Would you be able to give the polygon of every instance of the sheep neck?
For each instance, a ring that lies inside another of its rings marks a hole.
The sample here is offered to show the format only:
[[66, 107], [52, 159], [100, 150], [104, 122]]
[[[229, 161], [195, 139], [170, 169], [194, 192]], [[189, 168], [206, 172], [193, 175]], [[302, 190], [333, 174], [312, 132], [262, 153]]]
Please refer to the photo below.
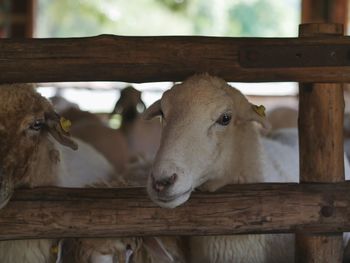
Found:
[[243, 123], [233, 128], [234, 129], [232, 133], [222, 145], [220, 157], [215, 161], [219, 170], [217, 171], [209, 171], [216, 177], [213, 177], [199, 187], [200, 190], [213, 192], [222, 187], [229, 184], [253, 183], [264, 181], [263, 166], [265, 159], [263, 147], [260, 136], [257, 131], [254, 123]]
[[[261, 141], [261, 138], [254, 123], [249, 122], [242, 124], [234, 129], [233, 133], [232, 148], [230, 149], [232, 152], [232, 157], [226, 167], [230, 167], [226, 172], [226, 176], [230, 179], [228, 183], [249, 183], [262, 182], [264, 177], [263, 173], [264, 153], [263, 145]], [[238, 140], [235, 138], [239, 138]]]

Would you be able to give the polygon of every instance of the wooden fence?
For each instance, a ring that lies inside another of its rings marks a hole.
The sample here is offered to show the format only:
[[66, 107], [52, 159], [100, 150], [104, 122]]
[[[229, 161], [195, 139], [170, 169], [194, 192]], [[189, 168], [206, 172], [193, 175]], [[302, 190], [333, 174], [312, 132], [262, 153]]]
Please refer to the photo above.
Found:
[[350, 184], [344, 182], [343, 153], [343, 116], [344, 104], [342, 86], [335, 83], [350, 82], [350, 38], [342, 36], [342, 26], [333, 24], [307, 24], [300, 27], [300, 37], [272, 39], [252, 38], [174, 37], [129, 37], [107, 36], [72, 39], [54, 39], [0, 40], [0, 82], [30, 82], [110, 80], [136, 82], [161, 81], [180, 81], [197, 72], [208, 72], [230, 81], [256, 82], [261, 81], [301, 81], [300, 90], [299, 134], [300, 140], [300, 174], [301, 184], [271, 184], [230, 186], [216, 193], [195, 193], [185, 205], [172, 210], [159, 208], [149, 201], [143, 189], [44, 189], [18, 190], [9, 205], [0, 211], [0, 240], [29, 238], [130, 236], [145, 235], [167, 235], [171, 234], [192, 235], [292, 232], [297, 233], [297, 262], [342, 262], [342, 232], [350, 230]]

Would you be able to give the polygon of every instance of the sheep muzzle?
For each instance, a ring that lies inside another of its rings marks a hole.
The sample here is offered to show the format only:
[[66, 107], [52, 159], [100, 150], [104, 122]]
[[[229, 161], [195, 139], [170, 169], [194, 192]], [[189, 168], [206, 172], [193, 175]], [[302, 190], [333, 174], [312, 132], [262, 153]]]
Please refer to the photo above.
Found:
[[6, 205], [12, 196], [14, 191], [14, 184], [11, 178], [12, 178], [11, 175], [3, 173], [2, 169], [0, 167], [0, 209], [1, 209], [6, 206]]

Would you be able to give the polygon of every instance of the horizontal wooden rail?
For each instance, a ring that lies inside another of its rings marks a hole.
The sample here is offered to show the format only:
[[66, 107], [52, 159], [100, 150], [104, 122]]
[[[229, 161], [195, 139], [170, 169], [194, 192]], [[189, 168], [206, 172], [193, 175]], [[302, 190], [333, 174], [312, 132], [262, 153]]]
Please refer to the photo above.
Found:
[[194, 73], [207, 72], [220, 76], [228, 81], [254, 82], [269, 81], [328, 82], [350, 82], [350, 38], [346, 37], [301, 39], [291, 38], [268, 39], [260, 38], [226, 38], [202, 37], [126, 37], [106, 35], [96, 37], [57, 39], [27, 39], [23, 40], [5, 39], [0, 40], [0, 83], [13, 82], [91, 81], [110, 80], [133, 82], [170, 81], [180, 81]]
[[350, 231], [350, 183], [335, 183], [333, 184], [268, 184], [232, 185], [214, 193], [194, 193], [189, 201], [184, 205], [174, 209], [159, 208], [150, 201], [143, 188], [105, 189], [80, 189], [42, 188], [27, 190], [18, 190], [9, 205], [0, 211], [0, 240], [32, 238], [75, 237], [100, 237], [123, 236], [156, 235], [205, 235], [249, 233], [295, 232], [302, 231], [312, 233], [330, 233], [346, 231]]

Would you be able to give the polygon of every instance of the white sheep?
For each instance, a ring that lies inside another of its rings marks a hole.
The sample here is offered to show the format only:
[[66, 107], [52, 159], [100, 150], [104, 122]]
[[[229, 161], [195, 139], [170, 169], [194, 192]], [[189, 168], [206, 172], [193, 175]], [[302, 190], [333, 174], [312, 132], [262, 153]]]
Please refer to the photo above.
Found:
[[[194, 189], [199, 188], [206, 191], [214, 191], [227, 184], [272, 182], [299, 182], [299, 171], [298, 148], [293, 142], [297, 143], [296, 133], [291, 132], [292, 139], [282, 133], [275, 135], [284, 142], [263, 137], [258, 133], [254, 122], [258, 122], [265, 128], [269, 128], [269, 124], [265, 118], [262, 109], [249, 103], [247, 99], [237, 90], [228, 85], [224, 80], [205, 74], [193, 76], [164, 93], [161, 99], [149, 107], [144, 114], [145, 119], [149, 119], [158, 115], [162, 116], [163, 126], [161, 144], [153, 165], [147, 188], [150, 197], [154, 202], [163, 207], [173, 208], [186, 202]], [[191, 254], [192, 262], [226, 263], [231, 262], [294, 262], [294, 235], [290, 234], [254, 235], [199, 237], [191, 238]]]

